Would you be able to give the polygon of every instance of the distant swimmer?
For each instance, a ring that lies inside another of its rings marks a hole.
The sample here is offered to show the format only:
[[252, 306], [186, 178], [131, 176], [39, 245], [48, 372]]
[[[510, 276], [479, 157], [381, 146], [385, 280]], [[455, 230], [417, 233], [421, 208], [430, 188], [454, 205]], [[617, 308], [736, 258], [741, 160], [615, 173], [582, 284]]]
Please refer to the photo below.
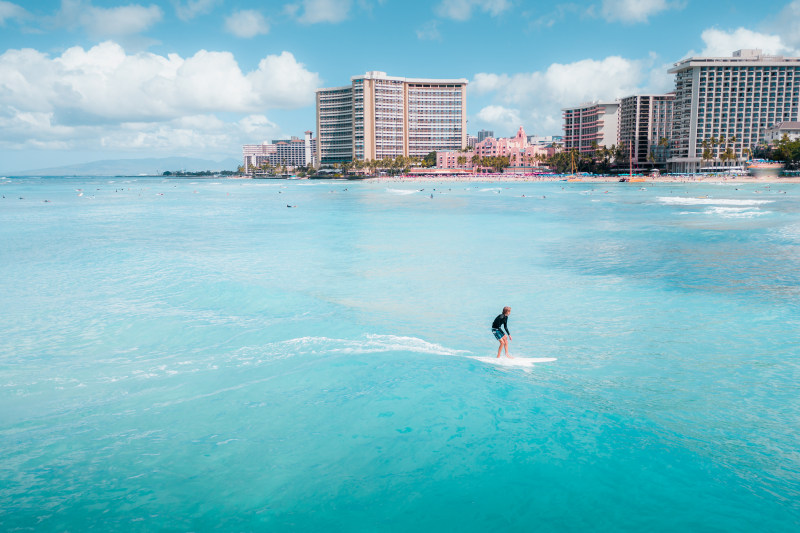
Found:
[[286, 207], [289, 208], [295, 208], [298, 206], [294, 205], [288, 205], [288, 203]]
[[[508, 358], [514, 358], [508, 354], [508, 342], [512, 341], [507, 325], [508, 317], [512, 308], [507, 306], [503, 308], [502, 313], [495, 318], [491, 326], [492, 332], [500, 344], [499, 345], [497, 354], [497, 358], [500, 358], [502, 349], [505, 349], [505, 353]], [[505, 328], [505, 334], [503, 331], [501, 328]]]

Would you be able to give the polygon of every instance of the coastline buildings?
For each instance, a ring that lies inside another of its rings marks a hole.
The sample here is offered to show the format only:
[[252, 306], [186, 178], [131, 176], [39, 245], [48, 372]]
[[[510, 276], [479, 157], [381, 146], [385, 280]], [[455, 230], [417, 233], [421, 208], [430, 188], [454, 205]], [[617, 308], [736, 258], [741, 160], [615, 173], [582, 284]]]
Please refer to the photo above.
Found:
[[548, 144], [532, 144], [528, 142], [528, 137], [521, 125], [514, 138], [500, 138], [488, 137], [475, 145], [474, 149], [466, 151], [451, 151], [437, 152], [437, 169], [452, 169], [473, 170], [478, 166], [472, 161], [475, 156], [479, 158], [488, 157], [509, 157], [509, 165], [508, 170], [518, 172], [537, 169], [546, 157], [551, 156], [561, 148]]
[[250, 145], [243, 145], [243, 166], [246, 172], [259, 167], [266, 162], [272, 166], [285, 166], [291, 168], [312, 165], [317, 149], [317, 140], [312, 138], [312, 131], [306, 131], [304, 139], [294, 137], [284, 140], [274, 140], [260, 144]]
[[634, 168], [642, 169], [647, 167], [652, 168], [656, 166], [665, 167], [668, 153], [668, 143], [671, 136], [675, 93], [661, 95], [635, 95], [622, 98], [620, 102], [618, 138], [616, 144], [622, 146], [632, 158]]
[[619, 113], [620, 101], [608, 102], [600, 102], [596, 101], [569, 108], [563, 108], [564, 128], [564, 150], [570, 150], [574, 149], [582, 153], [593, 153], [596, 146], [605, 146], [610, 147], [618, 142]]
[[765, 55], [758, 49], [743, 49], [733, 53], [732, 57], [689, 58], [676, 63], [669, 72], [675, 74], [675, 103], [671, 146], [672, 156], [668, 161], [671, 172], [697, 172], [704, 163], [704, 151], [710, 150], [713, 159], [718, 159], [729, 148], [736, 160], [746, 157], [753, 146], [766, 139], [767, 129], [780, 122], [797, 121], [800, 95], [800, 59]]
[[371, 160], [401, 156], [422, 158], [432, 151], [463, 149], [467, 145], [466, 122], [466, 79], [434, 79], [388, 77], [385, 72], [371, 71], [363, 75], [351, 77], [351, 86], [317, 89], [318, 164], [328, 164], [346, 162], [354, 159]]

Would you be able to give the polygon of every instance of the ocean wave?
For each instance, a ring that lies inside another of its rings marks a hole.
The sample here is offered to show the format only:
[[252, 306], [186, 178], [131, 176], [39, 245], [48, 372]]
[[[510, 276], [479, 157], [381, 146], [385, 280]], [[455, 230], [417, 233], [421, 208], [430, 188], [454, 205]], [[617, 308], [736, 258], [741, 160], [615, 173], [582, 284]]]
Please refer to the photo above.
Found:
[[717, 215], [727, 218], [751, 218], [756, 216], [760, 216], [770, 213], [767, 211], [763, 211], [757, 208], [741, 207], [712, 207], [703, 211], [704, 214]]
[[419, 190], [398, 189], [388, 188], [387, 187], [387, 192], [398, 195], [409, 195], [414, 194], [420, 192]]
[[772, 203], [772, 200], [757, 200], [735, 199], [727, 199], [684, 197], [658, 197], [657, 200], [666, 205], [722, 205], [745, 206], [754, 206]]

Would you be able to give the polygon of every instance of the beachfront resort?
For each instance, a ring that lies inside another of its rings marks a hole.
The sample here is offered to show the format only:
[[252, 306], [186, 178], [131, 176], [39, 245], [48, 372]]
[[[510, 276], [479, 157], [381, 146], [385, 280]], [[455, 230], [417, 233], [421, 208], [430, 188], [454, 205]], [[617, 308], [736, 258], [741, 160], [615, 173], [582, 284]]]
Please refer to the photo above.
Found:
[[753, 161], [771, 155], [771, 146], [800, 139], [800, 58], [768, 55], [757, 49], [741, 49], [726, 57], [692, 57], [676, 62], [668, 72], [674, 76], [675, 88], [669, 93], [624, 95], [613, 101], [594, 101], [563, 107], [562, 135], [543, 136], [527, 135], [522, 124], [513, 137], [495, 137], [493, 131], [481, 130], [476, 137], [467, 133], [467, 79], [435, 79], [398, 77], [374, 70], [351, 78], [349, 85], [316, 90], [316, 139], [309, 129], [303, 137], [243, 146], [242, 173], [258, 175], [302, 169], [309, 174], [318, 172], [378, 175], [390, 160], [396, 173], [408, 175], [465, 176], [498, 173], [513, 175], [580, 172], [587, 170], [596, 174], [709, 174], [777, 176], [785, 164]]

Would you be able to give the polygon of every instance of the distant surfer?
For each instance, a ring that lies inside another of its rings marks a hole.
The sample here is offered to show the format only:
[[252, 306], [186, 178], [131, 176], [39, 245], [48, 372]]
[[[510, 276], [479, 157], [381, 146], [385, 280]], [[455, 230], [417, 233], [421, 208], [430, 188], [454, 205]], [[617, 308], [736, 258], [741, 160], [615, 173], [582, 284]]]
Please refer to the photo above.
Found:
[[[502, 350], [505, 349], [505, 353], [508, 358], [514, 358], [508, 354], [508, 342], [512, 341], [507, 325], [508, 317], [512, 308], [507, 306], [503, 308], [502, 313], [495, 318], [491, 326], [492, 332], [500, 344], [498, 348], [497, 358], [500, 358]], [[505, 333], [504, 331], [500, 328], [505, 328]]]

